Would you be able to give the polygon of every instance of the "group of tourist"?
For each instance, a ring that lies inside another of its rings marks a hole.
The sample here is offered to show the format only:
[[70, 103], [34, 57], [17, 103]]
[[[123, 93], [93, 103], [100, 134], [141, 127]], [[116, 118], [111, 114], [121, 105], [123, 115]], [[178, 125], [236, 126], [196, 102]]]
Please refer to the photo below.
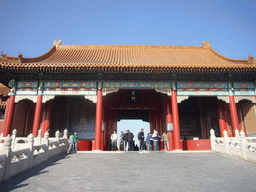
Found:
[[[122, 131], [121, 132], [119, 140], [119, 150], [128, 151], [132, 151], [137, 150], [141, 151], [144, 150], [151, 151], [151, 147], [153, 143], [154, 147], [154, 151], [158, 151], [159, 149], [159, 144], [160, 140], [163, 141], [164, 141], [164, 148], [169, 151], [169, 142], [170, 138], [168, 134], [166, 133], [167, 132], [163, 133], [162, 137], [158, 135], [158, 133], [156, 129], [154, 129], [153, 134], [149, 133], [148, 134], [146, 138], [146, 140], [144, 136], [144, 129], [142, 128], [140, 132], [139, 132], [137, 136], [138, 140], [139, 146], [135, 145], [134, 140], [133, 141], [134, 136], [133, 133], [128, 130]], [[117, 140], [118, 138], [117, 133], [115, 130], [111, 136], [110, 145], [110, 150], [113, 151], [117, 150]]]
[[[154, 146], [154, 151], [158, 151], [159, 149], [159, 142], [160, 140], [164, 141], [164, 148], [169, 151], [169, 142], [170, 138], [168, 134], [165, 132], [162, 136], [162, 137], [158, 135], [158, 133], [156, 129], [154, 129], [153, 134], [150, 133], [149, 132], [145, 140], [144, 134], [144, 130], [143, 127], [139, 133], [138, 133], [137, 137], [139, 145], [139, 146], [135, 145], [134, 140], [134, 134], [130, 131], [129, 130], [121, 131], [119, 142], [119, 150], [128, 151], [135, 151], [139, 150], [140, 151], [144, 150], [151, 151], [152, 142]], [[69, 148], [67, 152], [73, 151], [77, 152], [77, 145], [78, 137], [76, 132], [75, 132], [69, 136]], [[110, 145], [110, 150], [113, 151], [117, 150], [117, 142], [118, 138], [117, 133], [115, 130], [111, 136]]]
[[[120, 149], [121, 149], [125, 151], [133, 151], [135, 147], [134, 146], [134, 139], [133, 141], [134, 136], [133, 133], [128, 130], [123, 131], [125, 132], [121, 131], [120, 140]], [[117, 134], [115, 130], [114, 132], [111, 136], [111, 151], [117, 150]]]

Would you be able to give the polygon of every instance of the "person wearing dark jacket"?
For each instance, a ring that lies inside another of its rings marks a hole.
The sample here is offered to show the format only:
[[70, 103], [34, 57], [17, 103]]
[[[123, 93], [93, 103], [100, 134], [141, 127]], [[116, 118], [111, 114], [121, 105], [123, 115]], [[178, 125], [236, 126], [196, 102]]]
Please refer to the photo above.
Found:
[[133, 151], [133, 140], [134, 136], [133, 133], [128, 130], [127, 129], [128, 134], [127, 135], [128, 144], [129, 148], [128, 151]]
[[122, 150], [127, 151], [128, 139], [128, 132], [126, 129], [124, 132], [123, 141], [124, 149]]
[[143, 147], [144, 145], [144, 129], [142, 128], [140, 132], [138, 134], [139, 146], [139, 150], [141, 151], [145, 148]]

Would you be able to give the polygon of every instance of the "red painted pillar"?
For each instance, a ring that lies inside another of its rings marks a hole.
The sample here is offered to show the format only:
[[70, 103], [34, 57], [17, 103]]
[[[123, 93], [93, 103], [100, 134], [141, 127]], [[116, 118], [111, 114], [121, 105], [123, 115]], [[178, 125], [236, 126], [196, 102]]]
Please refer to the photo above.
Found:
[[47, 102], [46, 113], [44, 124], [43, 131], [43, 136], [45, 132], [49, 129], [50, 129], [50, 124], [52, 109], [53, 100], [51, 100]]
[[42, 97], [44, 97], [40, 94], [39, 96], [38, 94], [37, 101], [35, 110], [34, 121], [33, 125], [33, 129], [32, 133], [34, 137], [37, 137], [40, 124], [41, 117], [42, 105]]
[[4, 122], [4, 128], [7, 120], [8, 115], [7, 114], [9, 113], [10, 103], [9, 105], [10, 98], [8, 98], [7, 101], [6, 110], [5, 108]]
[[42, 129], [42, 136], [44, 136], [45, 130], [44, 129], [46, 117], [47, 111], [47, 106], [48, 105], [44, 104], [42, 115], [42, 120], [40, 125], [40, 129]]
[[230, 95], [229, 97], [230, 103], [229, 102], [231, 116], [232, 124], [233, 137], [234, 135], [235, 137], [235, 131], [236, 129], [239, 130], [239, 124], [237, 112], [236, 106], [234, 98], [234, 95]]
[[96, 114], [95, 131], [95, 150], [100, 150], [101, 148], [101, 144], [100, 146], [101, 140], [101, 135], [102, 119], [102, 89], [101, 87], [97, 89], [97, 97], [96, 110]]
[[180, 140], [180, 133], [179, 120], [178, 107], [177, 98], [177, 94], [176, 89], [175, 91], [172, 87], [171, 98], [172, 109], [173, 121], [173, 129], [174, 145], [174, 150], [179, 150], [181, 149]]
[[221, 137], [224, 137], [224, 134], [223, 133], [225, 129], [225, 121], [224, 117], [223, 106], [222, 101], [218, 100], [217, 102], [219, 103], [217, 103], [218, 107], [218, 113], [219, 121], [220, 131]]
[[7, 105], [7, 111], [5, 115], [4, 126], [4, 132], [3, 137], [5, 137], [9, 134], [11, 133], [12, 124], [14, 111], [15, 101], [15, 96], [13, 93], [8, 100]]
[[173, 121], [171, 109], [171, 104], [170, 97], [166, 97], [166, 120], [167, 128], [167, 132], [170, 138], [169, 145], [169, 150], [172, 151], [174, 146], [173, 145]]
[[104, 139], [105, 125], [105, 103], [103, 98], [102, 107], [102, 122], [101, 137], [101, 150], [104, 150]]

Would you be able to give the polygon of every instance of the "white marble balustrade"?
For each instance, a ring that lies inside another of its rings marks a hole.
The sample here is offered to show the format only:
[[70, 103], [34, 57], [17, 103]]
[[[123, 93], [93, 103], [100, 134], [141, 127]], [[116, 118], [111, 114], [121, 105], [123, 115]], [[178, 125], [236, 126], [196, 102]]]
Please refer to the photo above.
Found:
[[242, 130], [239, 134], [238, 130], [235, 131], [236, 136], [234, 137], [228, 137], [227, 131], [224, 131], [224, 137], [216, 137], [213, 129], [210, 131], [211, 137], [211, 146], [213, 151], [215, 151], [233, 156], [240, 157], [246, 160], [256, 161], [256, 137], [245, 137], [245, 134]]
[[30, 168], [39, 164], [53, 157], [66, 152], [67, 148], [68, 132], [66, 129], [64, 132], [64, 136], [60, 139], [60, 133], [61, 132], [57, 131], [54, 138], [49, 138], [49, 134], [47, 131], [42, 138], [42, 132], [40, 129], [36, 138], [31, 134], [27, 137], [17, 137], [17, 132], [18, 131], [14, 130], [12, 136], [8, 135], [9, 136], [3, 138], [4, 142], [0, 144], [0, 182], [9, 178]]

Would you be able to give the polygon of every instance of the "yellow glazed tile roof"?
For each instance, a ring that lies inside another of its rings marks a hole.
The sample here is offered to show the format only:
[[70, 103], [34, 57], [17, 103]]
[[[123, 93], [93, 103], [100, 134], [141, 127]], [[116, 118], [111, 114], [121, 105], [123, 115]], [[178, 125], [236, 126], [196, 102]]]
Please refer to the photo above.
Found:
[[175, 68], [186, 68], [205, 69], [209, 68], [220, 69], [256, 69], [256, 60], [251, 56], [246, 59], [230, 59], [219, 54], [212, 49], [209, 42], [203, 42], [203, 46], [161, 46], [139, 45], [61, 45], [61, 41], [55, 42], [51, 50], [42, 56], [35, 58], [23, 58], [22, 55], [15, 57], [2, 56], [0, 59], [0, 67], [9, 69], [30, 68], [162, 68], [166, 69]]

